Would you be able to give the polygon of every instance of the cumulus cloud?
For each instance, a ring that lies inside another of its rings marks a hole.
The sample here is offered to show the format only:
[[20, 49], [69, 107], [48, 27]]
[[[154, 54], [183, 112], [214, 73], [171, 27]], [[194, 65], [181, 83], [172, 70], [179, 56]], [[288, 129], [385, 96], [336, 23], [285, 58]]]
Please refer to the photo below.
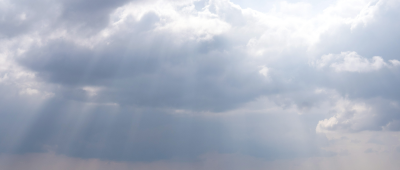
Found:
[[311, 63], [313, 65], [318, 68], [322, 68], [328, 66], [337, 72], [347, 71], [348, 72], [368, 72], [375, 71], [379, 70], [384, 67], [389, 67], [398, 66], [399, 61], [397, 60], [389, 60], [392, 64], [391, 66], [386, 63], [380, 56], [375, 56], [371, 59], [370, 60], [359, 55], [355, 52], [343, 52], [337, 55], [332, 54], [324, 55], [318, 60]]

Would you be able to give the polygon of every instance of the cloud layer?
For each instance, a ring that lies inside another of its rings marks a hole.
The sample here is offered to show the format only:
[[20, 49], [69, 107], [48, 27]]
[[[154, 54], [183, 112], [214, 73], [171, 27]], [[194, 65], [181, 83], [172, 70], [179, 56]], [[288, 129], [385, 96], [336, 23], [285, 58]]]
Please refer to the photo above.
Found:
[[[218, 156], [217, 162], [208, 164], [208, 169], [213, 169], [229, 160], [241, 159], [258, 162], [259, 169], [284, 166], [270, 161], [308, 162], [318, 162], [317, 158], [324, 159], [320, 165], [329, 170], [329, 162], [347, 156], [354, 160], [364, 158], [379, 159], [367, 154], [382, 154], [390, 160], [398, 158], [397, 149], [400, 145], [394, 136], [399, 135], [400, 126], [399, 87], [400, 60], [398, 22], [400, 3], [391, 0], [314, 1], [272, 1], [265, 3], [255, 1], [203, 0], [149, 0], [55, 1], [40, 0], [35, 2], [0, 0], [0, 118], [0, 151], [4, 156], [0, 160], [8, 162], [11, 158], [26, 159], [25, 155], [39, 154], [47, 159], [60, 159], [62, 166], [67, 166], [73, 162], [91, 159], [88, 164], [100, 165], [104, 161], [121, 161], [114, 166], [137, 166], [136, 162], [145, 162], [142, 169], [151, 169], [159, 166], [201, 169], [198, 163]], [[21, 167], [10, 164], [7, 168], [11, 169]], [[354, 167], [343, 162], [343, 168]], [[389, 169], [397, 166], [389, 161]], [[358, 150], [349, 146], [359, 145]], [[381, 167], [379, 162], [374, 167]], [[354, 165], [360, 169], [361, 164]]]

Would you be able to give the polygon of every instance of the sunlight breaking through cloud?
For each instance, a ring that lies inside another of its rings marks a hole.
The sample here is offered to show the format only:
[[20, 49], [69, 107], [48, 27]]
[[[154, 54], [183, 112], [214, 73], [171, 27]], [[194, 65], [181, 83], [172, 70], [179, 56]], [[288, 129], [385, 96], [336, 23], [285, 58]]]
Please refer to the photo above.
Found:
[[33, 169], [207, 169], [293, 169], [298, 170], [307, 169], [398, 169], [400, 152], [400, 93], [398, 89], [400, 68], [399, 29], [400, 3], [395, 0], [330, 0], [326, 1], [304, 0], [273, 0], [264, 2], [252, 0], [60, 0], [50, 1], [0, 0], [0, 132], [0, 169], [12, 170]]

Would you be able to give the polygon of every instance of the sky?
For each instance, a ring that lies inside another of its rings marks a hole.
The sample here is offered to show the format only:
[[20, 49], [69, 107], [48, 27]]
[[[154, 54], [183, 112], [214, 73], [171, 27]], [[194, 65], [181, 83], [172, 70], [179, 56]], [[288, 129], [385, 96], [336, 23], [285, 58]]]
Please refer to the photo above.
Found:
[[400, 165], [400, 60], [400, 21], [400, 0], [289, 0], [285, 1], [229, 0], [0, 0], [0, 169], [9, 170], [72, 170], [108, 170], [112, 169], [163, 170], [331, 170], [377, 169], [396, 170]]

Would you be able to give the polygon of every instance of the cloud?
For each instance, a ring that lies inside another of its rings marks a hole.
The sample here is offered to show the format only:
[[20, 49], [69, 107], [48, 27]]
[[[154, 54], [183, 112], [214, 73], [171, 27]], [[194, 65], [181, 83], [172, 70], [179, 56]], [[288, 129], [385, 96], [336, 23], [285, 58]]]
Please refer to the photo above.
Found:
[[265, 66], [261, 66], [261, 69], [259, 71], [260, 74], [266, 77], [268, 76], [269, 69]]
[[338, 55], [331, 54], [325, 55], [322, 56], [321, 59], [316, 61], [312, 62], [312, 65], [316, 66], [318, 68], [322, 68], [328, 66], [330, 67], [337, 72], [347, 71], [350, 72], [368, 72], [375, 71], [379, 70], [384, 67], [393, 67], [398, 66], [398, 60], [389, 60], [392, 64], [392, 66], [388, 65], [382, 58], [378, 56], [374, 56], [371, 60], [369, 60], [359, 55], [355, 52], [343, 52]]
[[[399, 70], [398, 29], [399, 3], [391, 0], [373, 1], [285, 1], [253, 2], [219, 0], [185, 1], [177, 0], [128, 1], [124, 0], [112, 1], [38, 1], [34, 3], [22, 0], [14, 1], [2, 0], [0, 5], [0, 91], [3, 96], [0, 100], [0, 139], [0, 153], [29, 154], [51, 151], [54, 157], [64, 155], [78, 162], [86, 162], [80, 159], [91, 159], [98, 168], [106, 161], [151, 162], [175, 160], [180, 163], [167, 166], [200, 169], [194, 165], [178, 164], [186, 161], [193, 162], [210, 153], [219, 155], [216, 163], [206, 156], [211, 169], [234, 159], [228, 155], [239, 155], [239, 160], [248, 158], [265, 161], [305, 159], [312, 157], [330, 159], [325, 156], [337, 156], [346, 163], [342, 156], [356, 155], [367, 150], [385, 153], [373, 144], [369, 143], [365, 136], [383, 141], [386, 150], [398, 147], [389, 136], [399, 132]], [[352, 140], [361, 142], [359, 151], [351, 150]], [[260, 163], [260, 170], [271, 166]], [[333, 168], [329, 160], [324, 169]], [[156, 165], [142, 168], [157, 168], [162, 165]], [[303, 160], [308, 166], [314, 162]], [[229, 159], [221, 158], [219, 154], [226, 155]], [[120, 167], [126, 166], [115, 162]], [[346, 168], [351, 167], [347, 161]]]
[[[331, 107], [329, 112], [335, 116], [319, 121], [315, 131], [318, 133], [328, 133], [333, 131], [350, 132], [356, 132], [368, 130], [372, 131], [389, 130], [395, 130], [397, 126], [398, 115], [396, 114], [399, 110], [397, 102], [391, 101], [386, 101], [383, 99], [378, 98], [367, 100], [361, 102], [356, 100], [352, 101], [348, 99], [344, 98], [336, 99], [336, 103]], [[392, 121], [393, 118], [396, 121]]]
[[[15, 115], [2, 126], [9, 126], [19, 122], [25, 122], [27, 129], [21, 132], [14, 130], [1, 134], [10, 139], [20, 139], [15, 143], [4, 141], [1, 149], [9, 153], [27, 153], [44, 152], [50, 150], [58, 154], [62, 154], [78, 158], [95, 158], [118, 161], [133, 161], [131, 162], [166, 160], [194, 161], [200, 155], [210, 152], [227, 153], [240, 153], [268, 160], [293, 158], [314, 155], [324, 155], [329, 154], [319, 150], [317, 146], [325, 144], [324, 137], [316, 135], [312, 129], [314, 124], [304, 126], [309, 120], [303, 118], [293, 109], [283, 110], [272, 102], [264, 99], [246, 106], [238, 111], [206, 114], [196, 113], [182, 114], [183, 110], [178, 114], [174, 111], [167, 112], [159, 109], [140, 109], [107, 104], [99, 105], [94, 105], [90, 103], [84, 104], [76, 102], [67, 102], [53, 98], [32, 114], [35, 120], [31, 121], [19, 117], [25, 113], [20, 108], [12, 113], [4, 112], [2, 116]], [[264, 106], [268, 102], [269, 110], [254, 109], [254, 105]]]

